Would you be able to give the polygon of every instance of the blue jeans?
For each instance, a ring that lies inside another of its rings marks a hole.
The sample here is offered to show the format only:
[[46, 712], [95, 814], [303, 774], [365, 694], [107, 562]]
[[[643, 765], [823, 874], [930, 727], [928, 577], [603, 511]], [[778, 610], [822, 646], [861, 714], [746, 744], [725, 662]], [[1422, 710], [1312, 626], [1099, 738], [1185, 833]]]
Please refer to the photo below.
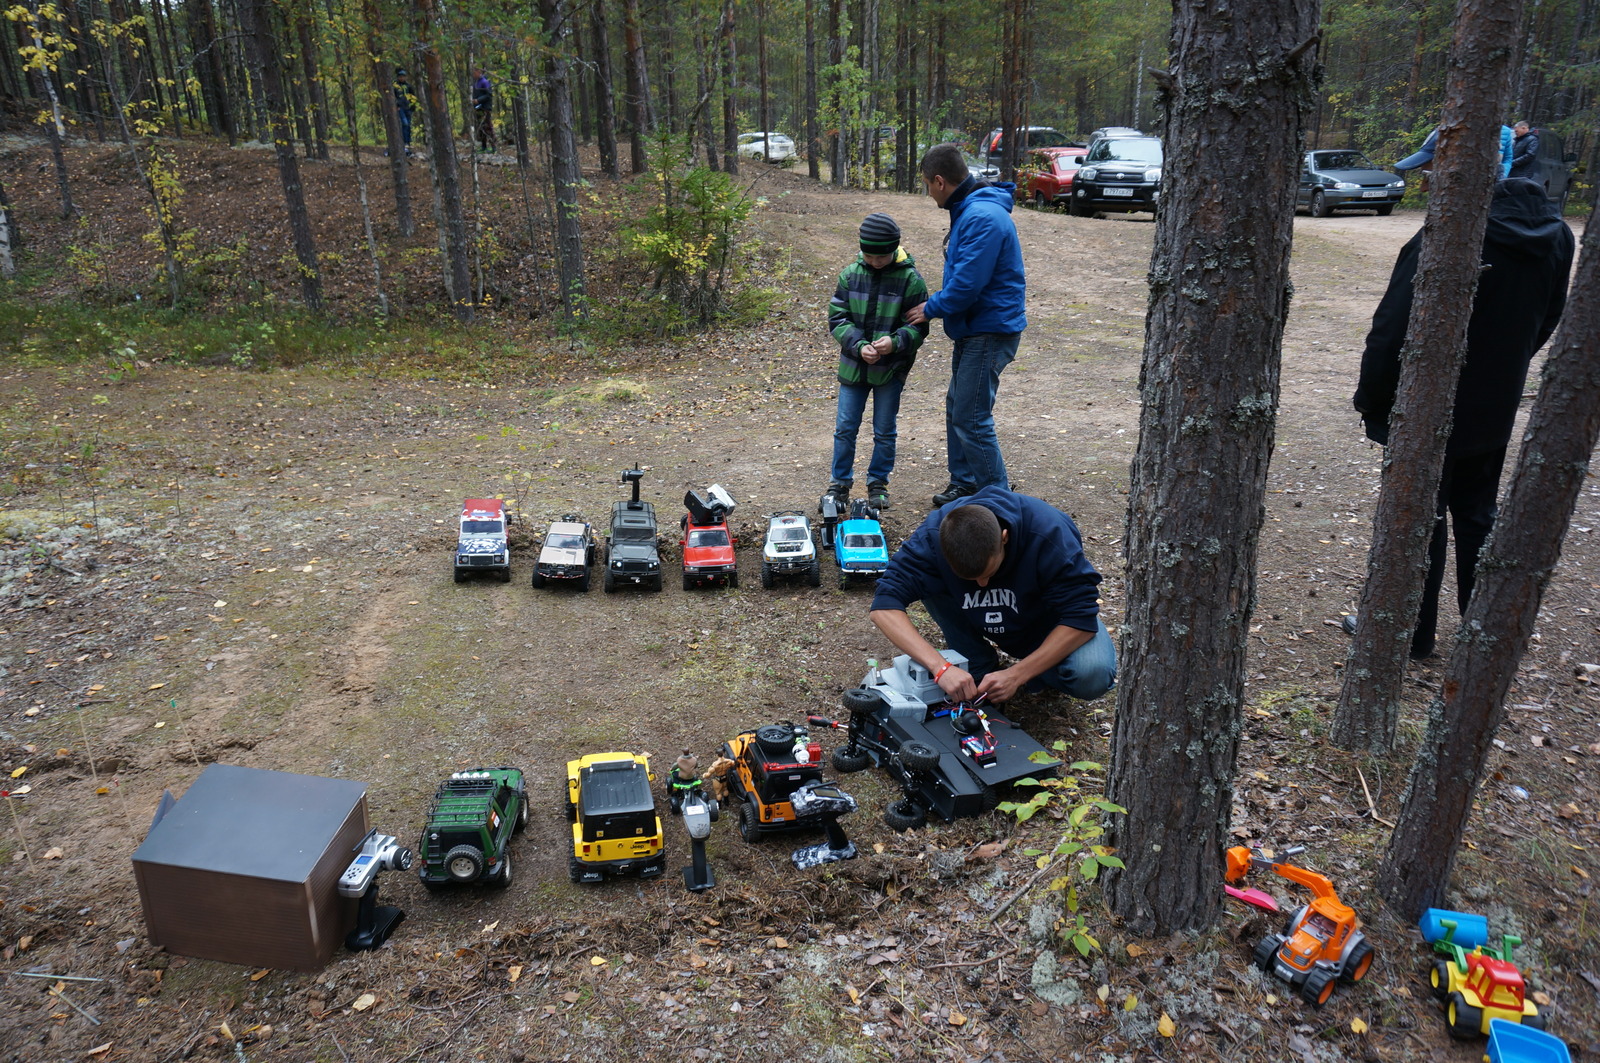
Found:
[[403, 143], [408, 149], [412, 142], [412, 114], [406, 109], [396, 109]]
[[992, 412], [1002, 371], [1015, 358], [1021, 333], [1007, 334], [975, 334], [953, 341], [952, 374], [946, 402], [947, 457], [950, 482], [978, 489], [993, 484], [1009, 487], [1009, 481], [995, 430]]
[[[1074, 651], [1055, 667], [1044, 672], [1027, 685], [1032, 689], [1035, 683], [1061, 691], [1078, 700], [1093, 700], [1108, 692], [1115, 684], [1117, 668], [1114, 644], [1103, 621], [1097, 619], [1097, 631], [1089, 641]], [[943, 632], [947, 645], [968, 657], [970, 673], [978, 680], [999, 667], [997, 652], [978, 627], [970, 621], [955, 599], [944, 596], [930, 596], [923, 599], [924, 606]]]
[[867, 475], [868, 482], [887, 482], [894, 466], [897, 436], [897, 415], [906, 378], [902, 373], [885, 383], [874, 386], [866, 384], [840, 384], [831, 474], [833, 482], [849, 485], [853, 483], [853, 470], [858, 432], [869, 394], [873, 402], [872, 425], [874, 444]]

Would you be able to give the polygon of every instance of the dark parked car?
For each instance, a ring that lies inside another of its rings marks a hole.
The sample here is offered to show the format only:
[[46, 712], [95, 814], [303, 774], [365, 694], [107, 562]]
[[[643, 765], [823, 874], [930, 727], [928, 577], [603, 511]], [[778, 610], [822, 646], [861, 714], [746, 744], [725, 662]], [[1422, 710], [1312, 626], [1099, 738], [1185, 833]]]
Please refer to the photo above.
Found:
[[1360, 152], [1352, 150], [1320, 150], [1306, 153], [1303, 160], [1296, 206], [1308, 209], [1313, 216], [1323, 218], [1330, 216], [1335, 209], [1373, 209], [1381, 216], [1388, 216], [1405, 195], [1404, 179], [1396, 173], [1381, 169]]
[[1089, 149], [1082, 166], [1074, 176], [1070, 212], [1075, 216], [1088, 216], [1098, 213], [1156, 212], [1159, 200], [1163, 157], [1162, 143], [1159, 138], [1146, 136], [1128, 137], [1110, 136], [1102, 139]]
[[1037, 209], [1049, 206], [1066, 206], [1071, 197], [1073, 180], [1085, 157], [1085, 149], [1081, 147], [1060, 147], [1034, 150], [1025, 161], [1027, 177], [1025, 182], [1020, 175], [1016, 195], [1020, 199], [1028, 199]]

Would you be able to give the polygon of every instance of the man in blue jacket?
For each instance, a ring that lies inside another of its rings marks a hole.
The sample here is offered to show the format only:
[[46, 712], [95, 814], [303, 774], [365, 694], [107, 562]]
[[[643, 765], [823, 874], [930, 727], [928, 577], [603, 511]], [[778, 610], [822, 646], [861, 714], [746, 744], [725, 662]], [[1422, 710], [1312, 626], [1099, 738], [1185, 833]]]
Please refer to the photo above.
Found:
[[950, 212], [950, 229], [946, 238], [942, 289], [904, 314], [906, 322], [918, 326], [933, 318], [944, 318], [944, 330], [953, 342], [952, 373], [946, 401], [948, 488], [933, 497], [934, 506], [941, 506], [991, 485], [1010, 486], [995, 430], [993, 412], [1001, 372], [1014, 359], [1026, 320], [1024, 312], [1025, 276], [1018, 234], [1012, 217], [1014, 184], [991, 185], [971, 176], [959, 147], [949, 143], [932, 146], [920, 162], [926, 189], [937, 206]]
[[[878, 583], [870, 618], [893, 644], [931, 672], [943, 691], [954, 700], [969, 700], [983, 693], [991, 702], [1004, 702], [1024, 687], [1048, 686], [1084, 700], [1100, 697], [1115, 683], [1116, 663], [1114, 645], [1099, 613], [1097, 588], [1101, 577], [1083, 555], [1079, 532], [1071, 518], [1046, 502], [993, 485], [935, 510], [899, 548]], [[919, 599], [940, 628], [948, 646], [967, 656], [970, 671], [951, 665], [914, 627], [905, 610]], [[1016, 660], [1001, 669], [996, 647]]]

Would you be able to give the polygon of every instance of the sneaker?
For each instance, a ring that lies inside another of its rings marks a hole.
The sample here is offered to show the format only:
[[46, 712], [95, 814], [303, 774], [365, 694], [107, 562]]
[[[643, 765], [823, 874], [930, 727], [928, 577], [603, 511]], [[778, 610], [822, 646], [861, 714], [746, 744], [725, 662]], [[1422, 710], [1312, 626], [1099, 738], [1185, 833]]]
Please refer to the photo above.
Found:
[[890, 499], [887, 483], [883, 481], [873, 481], [868, 483], [868, 492], [867, 497], [868, 503], [873, 509], [882, 510], [890, 507]]
[[976, 493], [976, 489], [973, 485], [961, 484], [952, 481], [945, 490], [933, 496], [932, 502], [935, 507], [940, 507], [956, 500]]
[[834, 500], [837, 511], [842, 515], [848, 509], [848, 501], [852, 484], [833, 481], [826, 488], [819, 503], [819, 512], [821, 511], [822, 501], [831, 496]]

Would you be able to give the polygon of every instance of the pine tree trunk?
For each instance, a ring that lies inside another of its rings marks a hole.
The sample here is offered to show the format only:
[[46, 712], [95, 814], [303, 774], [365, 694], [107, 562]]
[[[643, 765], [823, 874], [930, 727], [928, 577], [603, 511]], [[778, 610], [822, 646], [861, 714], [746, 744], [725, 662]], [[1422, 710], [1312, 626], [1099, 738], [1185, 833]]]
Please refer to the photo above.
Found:
[[820, 146], [818, 124], [817, 45], [815, 29], [815, 8], [817, 0], [805, 0], [805, 130], [808, 176], [814, 180], [820, 180]]
[[715, 133], [715, 122], [710, 112], [715, 80], [711, 51], [708, 44], [700, 8], [697, 4], [694, 10], [694, 36], [695, 50], [699, 60], [697, 67], [697, 86], [699, 101], [695, 109], [693, 120], [705, 154], [705, 166], [714, 171], [718, 169], [718, 156]]
[[[374, 229], [367, 185], [361, 155], [361, 147], [354, 83], [354, 68], [342, 34], [335, 30], [330, 36], [339, 77], [340, 96], [350, 141], [351, 159], [358, 186], [358, 192], [363, 224], [363, 231], [373, 275], [375, 295], [381, 315], [388, 317], [391, 313], [390, 303], [384, 290], [381, 262]], [[332, 0], [325, 0], [331, 27], [333, 21]]]
[[681, 125], [676, 87], [674, 47], [675, 25], [674, 13], [680, 0], [662, 0], [659, 6], [661, 29], [659, 37], [659, 46], [656, 50], [664, 93], [666, 129], [673, 134], [679, 132]]
[[615, 104], [605, 0], [592, 0], [591, 9], [592, 30], [595, 47], [595, 63], [594, 84], [596, 101], [598, 148], [602, 173], [615, 179], [620, 176], [615, 123]]
[[563, 310], [569, 323], [585, 317], [584, 259], [579, 223], [579, 192], [582, 181], [573, 129], [567, 53], [571, 31], [566, 0], [538, 0], [548, 46], [545, 55], [552, 176], [555, 187], [557, 263]]
[[[840, 104], [836, 78], [829, 88], [833, 98], [837, 127], [830, 137], [830, 176], [832, 185], [843, 188], [846, 184], [848, 171], [847, 155], [848, 151], [843, 110]], [[842, 33], [842, 0], [829, 0], [829, 24], [828, 57], [829, 64], [836, 67], [842, 62], [845, 54], [845, 43]]]
[[319, 264], [287, 116], [287, 102], [282, 81], [282, 64], [267, 0], [247, 0], [240, 8], [246, 23], [245, 31], [252, 53], [255, 71], [263, 96], [271, 131], [292, 240], [299, 268], [303, 301], [309, 311], [320, 313], [323, 308]]
[[[519, 50], [515, 58], [509, 94], [510, 95], [513, 124], [513, 132], [518, 169], [525, 173], [531, 166], [531, 152], [528, 107], [526, 87], [521, 83], [521, 73], [524, 61], [522, 52]], [[574, 31], [575, 38], [582, 35]]]
[[320, 73], [317, 57], [317, 48], [313, 33], [313, 16], [308, 4], [306, 10], [297, 13], [295, 17], [300, 45], [302, 65], [307, 92], [308, 108], [310, 115], [315, 159], [328, 162], [328, 108], [326, 92]]
[[[50, 143], [61, 205], [61, 219], [67, 219], [77, 214], [78, 210], [72, 198], [63, 146], [65, 128], [60, 101], [51, 72], [34, 70], [30, 74], [36, 97], [50, 103], [51, 121], [44, 123]], [[32, 42], [35, 48], [43, 50], [41, 17], [37, 0], [30, 0]], [[21, 28], [19, 21], [19, 37]]]
[[1462, 0], [1458, 10], [1444, 107], [1410, 315], [1373, 526], [1367, 576], [1358, 607], [1359, 624], [1348, 658], [1331, 736], [1337, 746], [1385, 755], [1392, 749], [1399, 718], [1403, 680], [1421, 600], [1437, 495], [1472, 307], [1492, 188], [1500, 173], [1499, 129], [1508, 91], [1509, 51], [1504, 44], [1520, 20], [1522, 0]]
[[[1290, 293], [1289, 260], [1301, 130], [1313, 103], [1314, 51], [1319, 13], [1317, 0], [1240, 0], [1221, 9], [1203, 0], [1179, 0], [1174, 7], [1164, 138], [1167, 157], [1150, 271], [1151, 294], [1142, 367], [1140, 434], [1132, 470], [1127, 538], [1127, 605], [1107, 796], [1128, 811], [1113, 818], [1111, 837], [1126, 867], [1105, 877], [1106, 899], [1132, 933], [1143, 936], [1209, 927], [1218, 913], [1236, 762], [1250, 615], [1255, 603], [1256, 559], [1278, 395], [1281, 341]], [[1248, 198], [1213, 179], [1215, 145], [1226, 143], [1236, 155], [1231, 164], [1258, 177]]]
[[1441, 695], [1430, 708], [1428, 727], [1410, 777], [1407, 794], [1378, 876], [1378, 889], [1392, 910], [1412, 921], [1427, 907], [1441, 905], [1476, 793], [1521, 660], [1531, 640], [1543, 595], [1555, 568], [1579, 496], [1592, 472], [1592, 458], [1600, 430], [1600, 226], [1587, 227], [1581, 257], [1561, 327], [1548, 353], [1508, 494], [1480, 558], [1471, 602], [1445, 674]]
[[[766, 19], [767, 9], [766, 0], [757, 0], [757, 58], [758, 80], [758, 114], [759, 128], [763, 133], [764, 138], [773, 133], [770, 108], [768, 51], [766, 29]], [[763, 155], [770, 159], [770, 145], [763, 144]]]
[[383, 120], [392, 184], [394, 192], [397, 226], [402, 237], [411, 237], [415, 231], [415, 226], [408, 170], [407, 152], [400, 126], [390, 64], [379, 58], [381, 54], [370, 17], [370, 1], [367, 5], [369, 16], [368, 52], [371, 57], [372, 76], [377, 88], [379, 110]]
[[184, 9], [189, 19], [189, 28], [192, 39], [195, 71], [207, 117], [213, 131], [225, 135], [231, 147], [237, 142], [237, 132], [223, 73], [224, 65], [218, 50], [221, 48], [210, 0], [195, 0]]
[[453, 312], [460, 322], [471, 323], [476, 315], [471, 289], [470, 250], [452, 122], [447, 105], [444, 67], [433, 39], [438, 14], [437, 0], [419, 0], [420, 42], [418, 49], [422, 70], [423, 105], [428, 119], [430, 153], [443, 255], [444, 281]]
[[735, 0], [723, 0], [722, 18], [719, 27], [721, 38], [720, 52], [722, 65], [721, 73], [723, 113], [723, 146], [725, 172], [736, 175], [739, 171], [739, 157], [737, 151], [737, 111], [735, 91], [736, 71], [735, 30]]
[[631, 168], [633, 174], [643, 173], [648, 165], [644, 139], [652, 133], [654, 124], [643, 40], [639, 21], [638, 0], [623, 0], [624, 12], [624, 55], [627, 84], [627, 109], [630, 128]]

